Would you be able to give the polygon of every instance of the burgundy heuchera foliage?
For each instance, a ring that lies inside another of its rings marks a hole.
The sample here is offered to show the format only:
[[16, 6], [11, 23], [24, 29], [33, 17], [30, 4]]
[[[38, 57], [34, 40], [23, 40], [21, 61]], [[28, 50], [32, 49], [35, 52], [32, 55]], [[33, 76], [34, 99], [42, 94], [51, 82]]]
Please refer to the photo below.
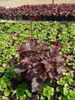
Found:
[[38, 90], [39, 90], [39, 89], [42, 85], [43, 82], [47, 79], [52, 79], [59, 80], [62, 75], [62, 73], [67, 71], [67, 69], [65, 65], [64, 67], [65, 58], [61, 56], [60, 57], [60, 53], [59, 55], [60, 51], [57, 47], [57, 44], [55, 47], [51, 48], [48, 47], [45, 42], [40, 45], [41, 41], [37, 39], [34, 39], [30, 40], [24, 47], [23, 44], [20, 44], [18, 48], [18, 50], [20, 57], [20, 65], [18, 65], [15, 69], [16, 72], [21, 73], [25, 72], [26, 74], [25, 78], [28, 78], [26, 79], [31, 80], [32, 90], [32, 92], [34, 92]]
[[25, 5], [20, 7], [10, 8], [0, 7], [0, 13], [2, 16], [6, 16], [4, 15], [9, 16], [19, 16], [23, 15], [28, 16], [37, 16], [35, 15], [40, 16], [53, 16], [51, 15], [56, 16], [69, 16], [67, 15], [75, 16], [75, 4], [59, 4], [61, 5], [53, 4], [55, 5], [51, 4], [47, 4], [49, 5]]

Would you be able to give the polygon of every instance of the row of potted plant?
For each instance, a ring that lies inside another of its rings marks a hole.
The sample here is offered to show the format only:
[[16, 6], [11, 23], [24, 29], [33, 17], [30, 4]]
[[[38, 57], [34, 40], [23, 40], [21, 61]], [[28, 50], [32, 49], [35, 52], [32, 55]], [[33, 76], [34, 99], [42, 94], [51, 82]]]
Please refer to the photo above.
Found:
[[0, 18], [15, 19], [19, 20], [20, 19], [24, 19], [25, 20], [30, 18], [30, 16], [38, 16], [38, 19], [41, 20], [57, 20], [55, 19], [60, 20], [62, 19], [60, 18], [64, 19], [64, 16], [66, 21], [67, 17], [66, 19], [67, 16], [70, 21], [72, 18], [70, 18], [75, 16], [75, 4], [63, 4], [59, 5], [55, 4], [53, 5], [51, 4], [47, 5], [26, 5], [19, 7], [12, 8], [8, 8], [0, 7]]

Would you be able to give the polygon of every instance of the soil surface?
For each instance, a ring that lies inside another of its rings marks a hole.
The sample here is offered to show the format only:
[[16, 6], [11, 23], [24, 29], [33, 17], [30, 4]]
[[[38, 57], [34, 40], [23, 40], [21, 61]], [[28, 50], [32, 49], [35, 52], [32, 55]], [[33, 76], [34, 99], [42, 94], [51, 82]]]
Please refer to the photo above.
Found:
[[[52, 0], [11, 0], [7, 1], [4, 1], [0, 2], [0, 6], [9, 7], [15, 7], [29, 4], [30, 5], [36, 5], [40, 4], [38, 5], [45, 4], [52, 4]], [[71, 3], [71, 4], [75, 3], [75, 0], [55, 0], [55, 4], [69, 3]]]

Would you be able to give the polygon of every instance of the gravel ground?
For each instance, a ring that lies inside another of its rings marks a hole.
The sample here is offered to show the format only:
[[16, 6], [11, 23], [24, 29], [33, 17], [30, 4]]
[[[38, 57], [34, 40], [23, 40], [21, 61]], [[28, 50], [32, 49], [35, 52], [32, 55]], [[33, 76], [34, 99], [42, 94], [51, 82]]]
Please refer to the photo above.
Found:
[[[0, 6], [9, 7], [14, 7], [24, 5], [31, 4], [29, 5], [34, 5], [41, 4], [39, 5], [44, 4], [51, 4], [52, 2], [52, 0], [11, 0], [7, 1], [4, 1], [0, 2]], [[67, 3], [71, 3], [71, 4], [75, 3], [75, 0], [63, 0], [65, 1], [61, 0], [55, 0], [55, 3], [58, 4]]]

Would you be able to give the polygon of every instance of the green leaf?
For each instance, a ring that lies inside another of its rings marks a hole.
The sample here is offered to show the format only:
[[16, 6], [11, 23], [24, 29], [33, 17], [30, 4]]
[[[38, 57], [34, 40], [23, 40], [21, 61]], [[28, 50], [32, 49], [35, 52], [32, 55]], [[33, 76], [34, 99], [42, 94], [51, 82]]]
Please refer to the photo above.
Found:
[[5, 91], [4, 94], [5, 96], [9, 96], [10, 95], [10, 91]]

